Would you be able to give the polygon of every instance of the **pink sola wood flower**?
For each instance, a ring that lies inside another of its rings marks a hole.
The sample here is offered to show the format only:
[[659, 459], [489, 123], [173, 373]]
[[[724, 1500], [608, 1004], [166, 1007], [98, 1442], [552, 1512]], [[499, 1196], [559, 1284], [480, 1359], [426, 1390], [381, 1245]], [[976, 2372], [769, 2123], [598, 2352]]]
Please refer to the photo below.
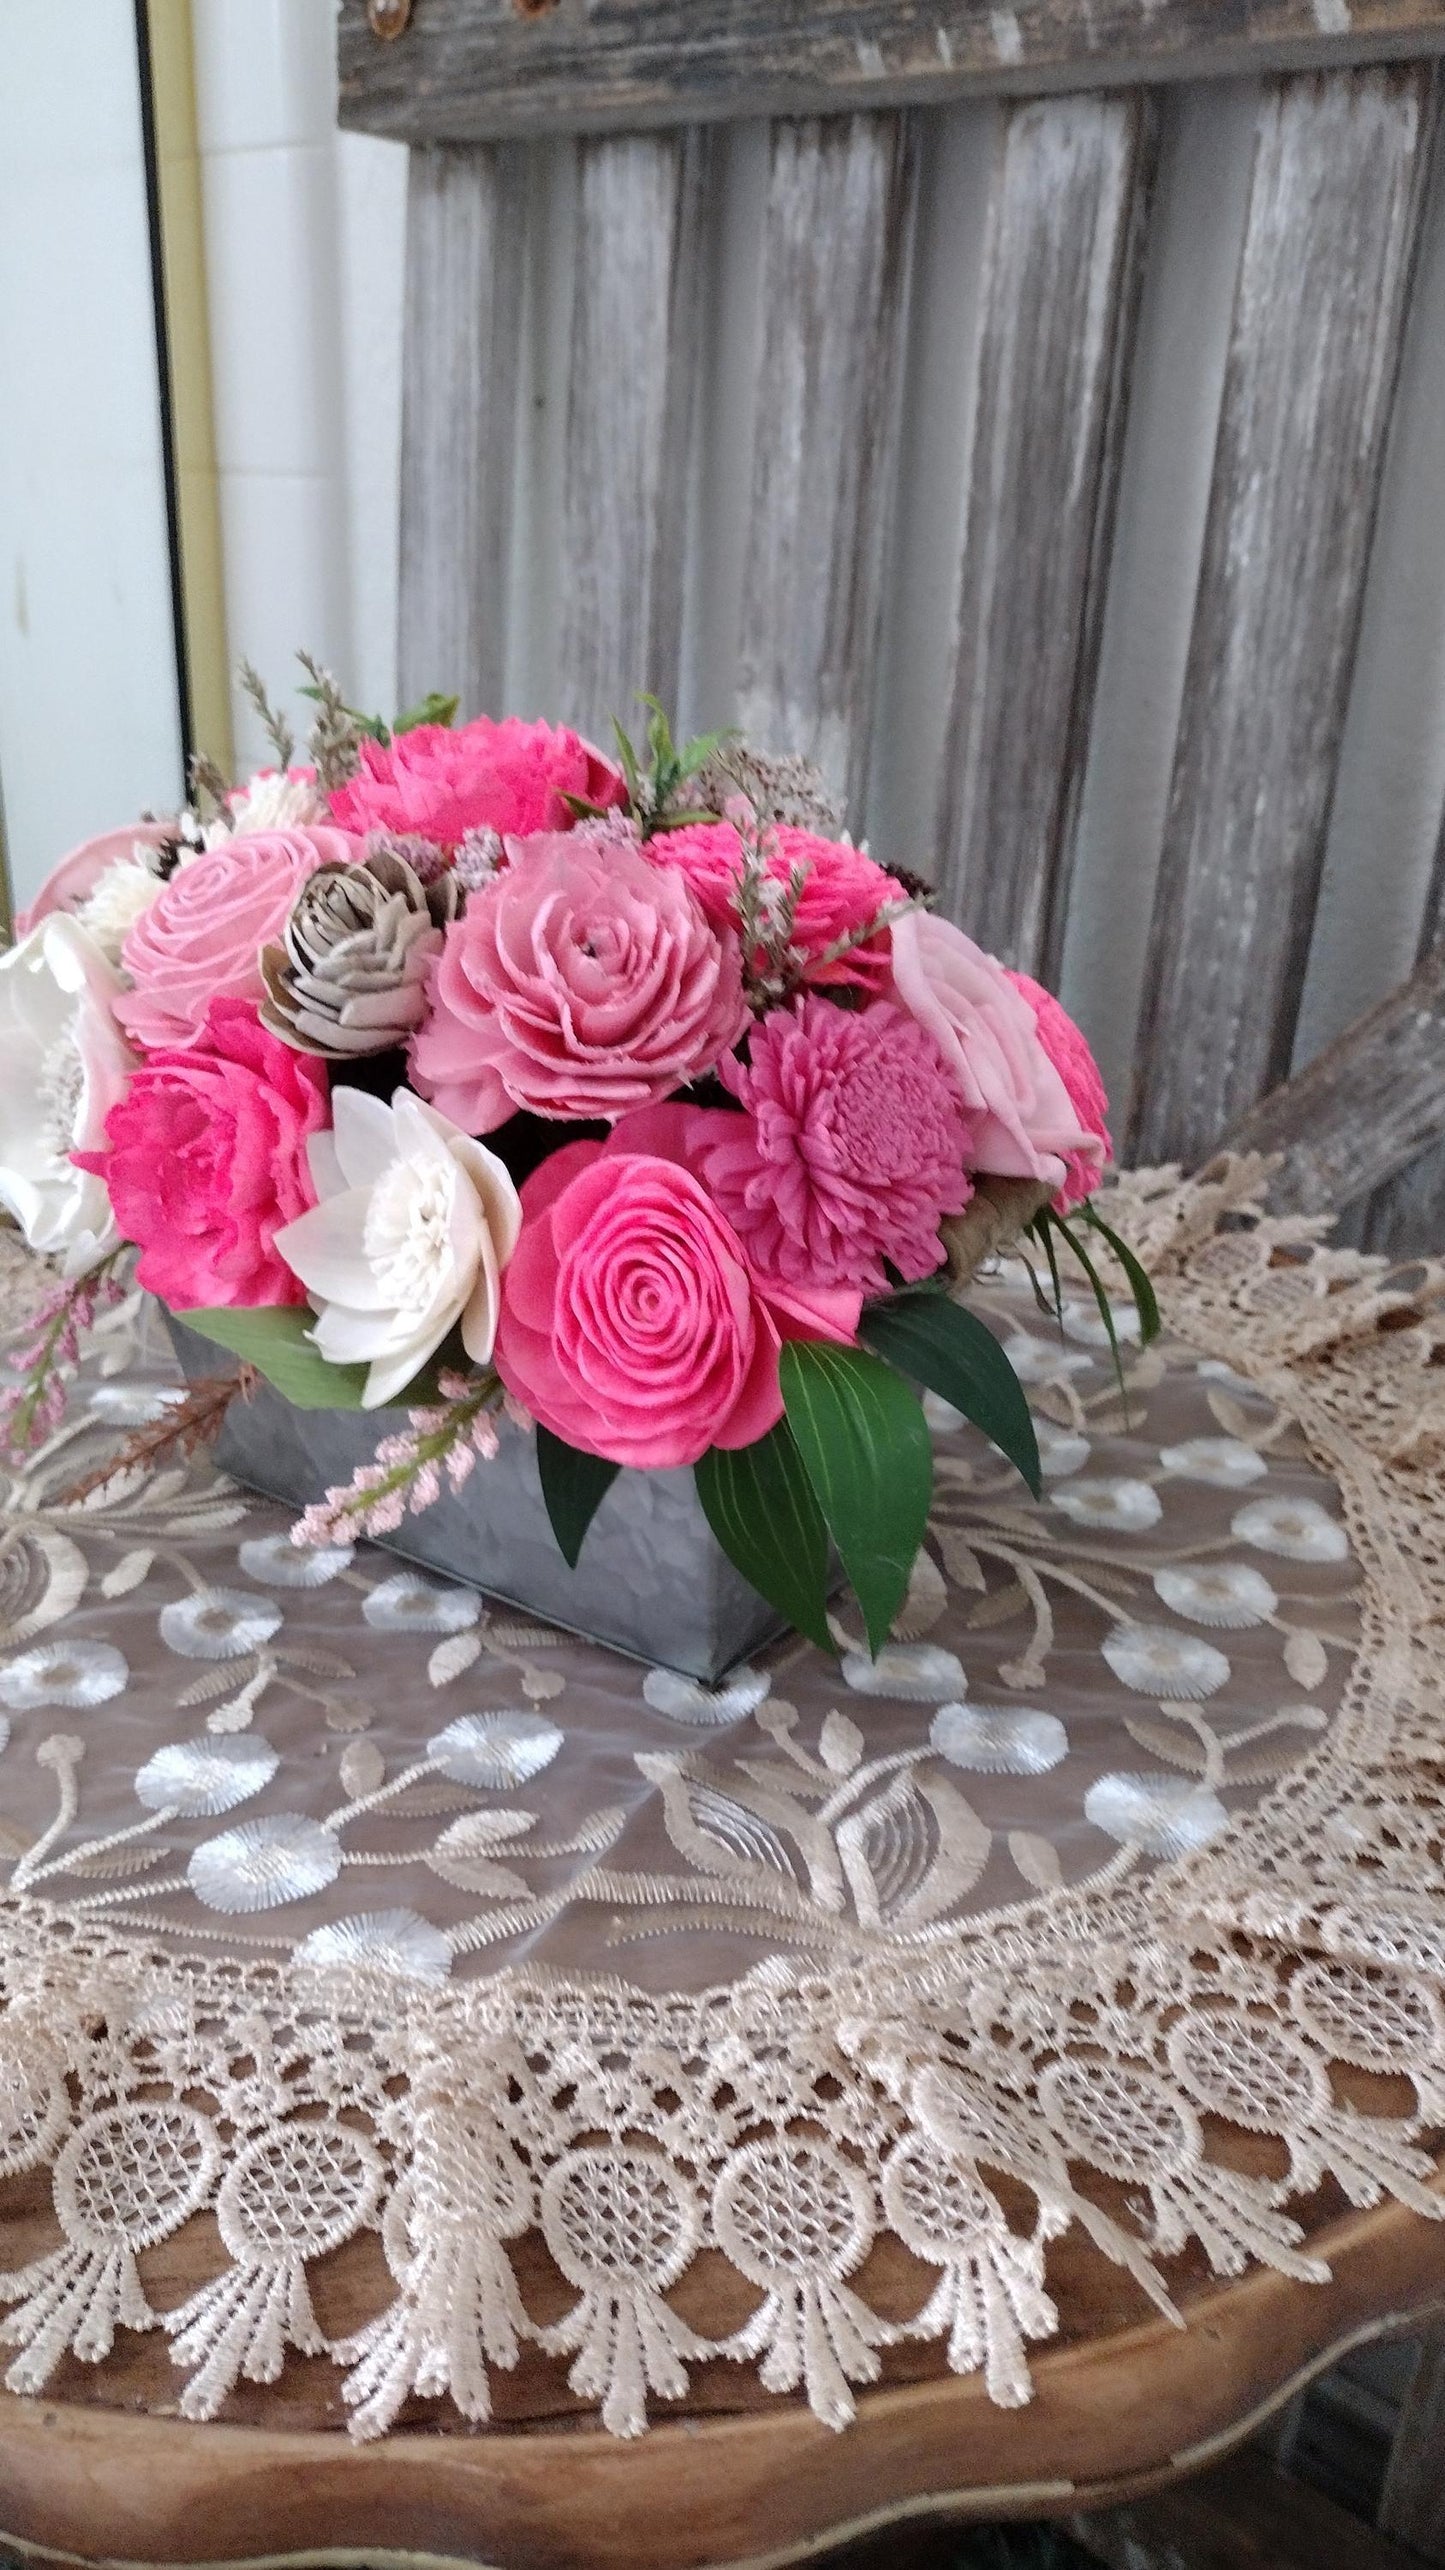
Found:
[[570, 730], [512, 717], [499, 721], [482, 716], [463, 726], [420, 725], [395, 735], [389, 743], [362, 742], [359, 773], [330, 796], [332, 814], [343, 828], [364, 832], [375, 828], [421, 836], [434, 843], [455, 847], [471, 829], [487, 828], [518, 837], [570, 828], [573, 817], [568, 794], [605, 807], [622, 803], [627, 788], [619, 772], [602, 754]]
[[1021, 972], [1009, 970], [1006, 977], [1033, 1008], [1040, 1042], [1063, 1082], [1085, 1138], [1080, 1148], [1064, 1153], [1065, 1178], [1054, 1203], [1065, 1214], [1092, 1194], [1101, 1183], [1103, 1166], [1112, 1155], [1112, 1141], [1108, 1124], [1108, 1099], [1103, 1079], [1089, 1044], [1074, 1020], [1051, 993]]
[[881, 1000], [856, 1013], [806, 995], [791, 1008], [768, 1015], [752, 1034], [748, 1067], [733, 1059], [722, 1064], [721, 1076], [749, 1113], [717, 1128], [706, 1159], [707, 1182], [758, 1267], [794, 1281], [886, 1291], [885, 1260], [908, 1281], [925, 1277], [943, 1262], [939, 1220], [962, 1210], [973, 1190], [964, 1165], [968, 1127], [960, 1097], [935, 1040], [903, 1008]]
[[[830, 841], [794, 826], [770, 828], [764, 838], [768, 878], [782, 890], [795, 866], [803, 869], [804, 881], [794, 923], [793, 941], [805, 959], [801, 978], [813, 985], [840, 984], [876, 994], [886, 986], [891, 972], [890, 942], [886, 931], [830, 961], [822, 961], [828, 949], [863, 928], [891, 902], [904, 896], [904, 887], [862, 851], [845, 842]], [[661, 831], [648, 842], [649, 858], [684, 874], [712, 923], [720, 929], [738, 927], [738, 890], [744, 863], [743, 841], [731, 821]]]

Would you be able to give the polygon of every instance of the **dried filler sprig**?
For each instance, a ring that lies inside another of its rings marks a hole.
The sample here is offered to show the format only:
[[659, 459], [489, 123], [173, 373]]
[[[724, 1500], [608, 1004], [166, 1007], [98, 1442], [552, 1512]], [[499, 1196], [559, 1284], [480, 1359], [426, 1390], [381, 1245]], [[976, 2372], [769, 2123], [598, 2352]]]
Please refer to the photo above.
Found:
[[360, 742], [365, 728], [361, 719], [347, 707], [334, 676], [305, 650], [296, 655], [311, 684], [300, 692], [315, 701], [318, 710], [309, 735], [308, 749], [318, 786], [327, 793], [345, 784], [356, 772], [360, 763]]
[[32, 1321], [32, 1336], [8, 1360], [16, 1379], [0, 1390], [0, 1451], [15, 1462], [33, 1450], [61, 1425], [81, 1352], [81, 1342], [100, 1309], [122, 1300], [125, 1287], [114, 1271], [125, 1252], [119, 1248], [84, 1277], [65, 1282], [43, 1301]]
[[373, 1460], [359, 1467], [349, 1483], [332, 1487], [291, 1528], [291, 1541], [299, 1546], [327, 1545], [395, 1532], [407, 1514], [419, 1515], [447, 1492], [458, 1493], [469, 1478], [479, 1455], [490, 1462], [499, 1450], [495, 1414], [503, 1402], [502, 1386], [494, 1372], [470, 1378], [444, 1371], [440, 1378], [441, 1405], [412, 1409], [407, 1430], [381, 1440]]
[[191, 1386], [184, 1400], [168, 1408], [162, 1416], [137, 1428], [118, 1451], [72, 1484], [61, 1494], [61, 1506], [78, 1506], [111, 1483], [135, 1471], [152, 1471], [162, 1460], [191, 1456], [214, 1443], [235, 1400], [252, 1398], [261, 1378], [255, 1368], [244, 1363], [235, 1375], [206, 1377]]
[[263, 681], [252, 663], [243, 658], [238, 666], [238, 678], [243, 691], [255, 710], [275, 753], [277, 764], [282, 770], [289, 769], [295, 751], [295, 734], [287, 719], [271, 702]]

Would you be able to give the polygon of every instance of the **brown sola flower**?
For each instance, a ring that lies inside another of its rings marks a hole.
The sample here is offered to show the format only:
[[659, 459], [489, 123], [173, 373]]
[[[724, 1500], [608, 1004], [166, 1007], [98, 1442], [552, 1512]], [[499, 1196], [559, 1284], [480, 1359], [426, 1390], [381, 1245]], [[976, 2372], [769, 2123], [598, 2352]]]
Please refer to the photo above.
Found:
[[380, 1053], [404, 1044], [425, 1013], [427, 969], [440, 949], [444, 927], [457, 915], [461, 892], [450, 872], [424, 886], [412, 865], [395, 850], [375, 849], [354, 864], [323, 864], [304, 882], [279, 943], [264, 947], [260, 960], [267, 993], [260, 1012], [268, 1029], [299, 1050], [336, 1060]]

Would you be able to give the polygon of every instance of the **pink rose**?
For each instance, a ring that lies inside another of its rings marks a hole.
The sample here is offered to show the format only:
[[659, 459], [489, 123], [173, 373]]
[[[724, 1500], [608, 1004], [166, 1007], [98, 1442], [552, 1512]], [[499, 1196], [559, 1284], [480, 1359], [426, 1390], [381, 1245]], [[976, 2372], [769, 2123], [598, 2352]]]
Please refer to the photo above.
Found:
[[967, 1166], [973, 1171], [1030, 1178], [1057, 1189], [1062, 1186], [1071, 1155], [1101, 1156], [1099, 1139], [1082, 1125], [1067, 1088], [1040, 1038], [1034, 1011], [1005, 970], [952, 923], [915, 910], [894, 923], [892, 934], [893, 981], [898, 998], [934, 1037], [958, 1085], [970, 1126]]
[[632, 846], [582, 835], [546, 834], [510, 847], [510, 864], [470, 901], [465, 916], [448, 930], [432, 982], [432, 1013], [412, 1043], [414, 1085], [449, 1118], [474, 1136], [494, 1129], [520, 1107], [551, 1118], [612, 1118], [662, 1098], [713, 1066], [738, 1039], [746, 1020], [737, 943], [713, 930], [682, 876], [657, 868]]
[[129, 858], [135, 848], [158, 849], [175, 845], [179, 834], [176, 822], [148, 822], [131, 824], [87, 840], [58, 861], [28, 908], [16, 915], [17, 942], [42, 920], [57, 910], [78, 910], [109, 866]]
[[274, 1232], [316, 1203], [305, 1149], [307, 1138], [329, 1122], [328, 1084], [323, 1065], [268, 1035], [250, 1003], [219, 997], [194, 1044], [153, 1054], [139, 1069], [106, 1123], [108, 1150], [74, 1155], [77, 1165], [104, 1179], [121, 1234], [141, 1247], [138, 1281], [176, 1310], [303, 1303], [305, 1292], [274, 1247]]
[[748, 1111], [744, 1117], [718, 1115], [704, 1165], [714, 1193], [758, 1266], [790, 1278], [887, 1292], [886, 1260], [909, 1282], [926, 1277], [942, 1264], [941, 1217], [962, 1211], [972, 1191], [964, 1166], [969, 1131], [957, 1087], [935, 1039], [910, 1013], [889, 1000], [846, 1010], [826, 998], [804, 995], [791, 1008], [774, 1010], [752, 1031], [748, 1066], [730, 1058], [721, 1076]]
[[1099, 1068], [1084, 1035], [1060, 1002], [1028, 976], [1012, 970], [1007, 976], [1033, 1008], [1039, 1039], [1061, 1078], [1080, 1123], [1099, 1149], [1076, 1149], [1065, 1154], [1065, 1181], [1056, 1200], [1059, 1211], [1066, 1212], [1092, 1194], [1100, 1184], [1104, 1164], [1112, 1157], [1112, 1140], [1108, 1125], [1108, 1097]]
[[116, 1004], [117, 1017], [143, 1051], [197, 1042], [212, 998], [221, 996], [259, 1001], [265, 995], [259, 959], [262, 947], [281, 933], [301, 885], [320, 864], [353, 862], [365, 852], [359, 843], [337, 829], [318, 827], [236, 836], [182, 863], [126, 937], [121, 960], [135, 987]]
[[394, 736], [388, 745], [365, 740], [358, 774], [330, 796], [332, 813], [340, 825], [361, 834], [375, 827], [455, 846], [469, 830], [486, 828], [521, 837], [569, 828], [573, 815], [564, 797], [569, 794], [604, 807], [623, 803], [627, 791], [621, 774], [595, 749], [570, 730], [512, 717], [499, 722], [482, 717], [458, 728], [424, 724]]
[[782, 1413], [777, 1359], [783, 1337], [854, 1338], [861, 1306], [857, 1294], [796, 1289], [758, 1274], [696, 1173], [714, 1127], [733, 1118], [673, 1104], [625, 1118], [606, 1143], [576, 1142], [551, 1155], [522, 1187], [523, 1230], [505, 1275], [494, 1361], [505, 1387], [553, 1432], [580, 1449], [644, 1469], [692, 1464], [711, 1446], [742, 1447], [765, 1435]]
[[[794, 941], [810, 960], [804, 977], [812, 986], [847, 985], [875, 994], [886, 989], [889, 977], [889, 949], [886, 931], [827, 964], [816, 959], [842, 938], [864, 927], [889, 903], [903, 896], [903, 887], [865, 854], [847, 843], [825, 840], [797, 827], [778, 826], [766, 832], [767, 870], [772, 881], [785, 886], [794, 865], [803, 866], [806, 876], [795, 919]], [[657, 833], [647, 845], [654, 861], [684, 872], [714, 926], [738, 931], [737, 893], [744, 855], [741, 836], [729, 821]]]

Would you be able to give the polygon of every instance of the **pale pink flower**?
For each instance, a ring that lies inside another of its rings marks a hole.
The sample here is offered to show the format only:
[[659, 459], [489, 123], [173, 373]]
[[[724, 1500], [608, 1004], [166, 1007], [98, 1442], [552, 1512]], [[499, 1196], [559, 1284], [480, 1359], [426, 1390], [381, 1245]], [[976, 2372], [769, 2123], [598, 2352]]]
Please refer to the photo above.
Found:
[[1025, 974], [1013, 970], [1007, 976], [1033, 1009], [1040, 1041], [1061, 1078], [1088, 1141], [1065, 1154], [1065, 1179], [1056, 1199], [1057, 1210], [1066, 1213], [1092, 1194], [1100, 1185], [1104, 1166], [1112, 1156], [1112, 1141], [1108, 1124], [1108, 1097], [1098, 1065], [1085, 1036], [1057, 998]]
[[412, 1072], [416, 1088], [465, 1131], [477, 1136], [501, 1125], [517, 1108], [560, 1119], [612, 1118], [659, 1100], [711, 1068], [738, 1039], [746, 1020], [737, 940], [712, 928], [681, 874], [657, 868], [626, 842], [602, 842], [581, 831], [510, 843], [508, 865], [470, 901], [464, 917], [449, 929], [432, 980], [432, 1012], [412, 1043]]
[[747, 1110], [745, 1118], [718, 1119], [705, 1161], [709, 1184], [757, 1267], [791, 1279], [884, 1293], [889, 1283], [884, 1261], [910, 1282], [932, 1273], [943, 1261], [940, 1220], [963, 1209], [972, 1190], [965, 1168], [967, 1128], [960, 1099], [937, 1044], [905, 1010], [886, 1000], [850, 1012], [821, 997], [805, 996], [788, 1009], [773, 1012], [752, 1033], [749, 1065], [728, 1061], [721, 1076]]
[[1102, 1143], [1085, 1125], [1041, 1037], [1034, 1009], [1002, 965], [951, 923], [917, 909], [894, 922], [891, 933], [894, 990], [898, 999], [934, 1038], [957, 1085], [968, 1120], [967, 1166], [975, 1172], [1030, 1178], [1056, 1189], [1064, 1186], [1067, 1165], [1075, 1153], [1101, 1163]]
[[216, 997], [260, 1002], [266, 994], [259, 961], [261, 949], [281, 934], [302, 884], [320, 865], [352, 863], [364, 854], [363, 844], [335, 828], [302, 828], [234, 836], [181, 864], [125, 939], [121, 960], [135, 987], [116, 1002], [116, 1016], [143, 1051], [196, 1044]]

